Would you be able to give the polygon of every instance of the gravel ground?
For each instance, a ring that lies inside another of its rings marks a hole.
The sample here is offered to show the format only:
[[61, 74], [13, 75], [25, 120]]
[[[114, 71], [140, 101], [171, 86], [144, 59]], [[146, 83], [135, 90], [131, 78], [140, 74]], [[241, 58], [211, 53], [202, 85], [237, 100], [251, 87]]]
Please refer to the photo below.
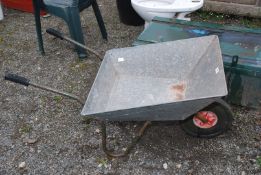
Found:
[[[99, 126], [95, 121], [89, 122], [83, 119], [80, 115], [81, 105], [74, 101], [54, 94], [28, 87], [27, 88], [0, 80], [0, 174], [138, 174], [243, 174], [261, 174], [259, 158], [261, 151], [260, 133], [261, 129], [261, 119], [260, 112], [234, 106], [235, 118], [231, 130], [215, 139], [200, 139], [187, 136], [179, 127], [177, 123], [159, 123], [151, 127], [137, 146], [128, 157], [117, 159], [108, 159], [100, 147], [101, 141]], [[37, 44], [33, 16], [29, 14], [8, 9], [6, 19], [0, 22], [0, 77], [7, 69], [26, 76], [35, 82], [47, 85], [85, 97], [89, 91], [99, 66], [97, 59], [92, 54], [85, 61], [79, 61], [73, 50], [72, 45], [54, 38], [44, 33], [44, 40], [46, 52], [46, 56], [41, 56], [36, 49]], [[89, 46], [102, 53], [111, 48], [130, 46], [142, 30], [142, 27], [133, 27], [124, 25], [119, 22], [115, 1], [110, 0], [100, 0], [99, 4], [107, 27], [109, 38], [108, 43], [102, 40], [95, 18], [91, 9], [85, 10], [82, 14], [82, 23], [86, 41]], [[135, 122], [125, 123], [114, 122], [109, 124], [109, 140], [116, 150], [121, 150], [129, 141], [128, 136], [136, 130], [140, 124]], [[54, 17], [42, 19], [43, 28], [53, 27], [69, 34], [64, 22]]]

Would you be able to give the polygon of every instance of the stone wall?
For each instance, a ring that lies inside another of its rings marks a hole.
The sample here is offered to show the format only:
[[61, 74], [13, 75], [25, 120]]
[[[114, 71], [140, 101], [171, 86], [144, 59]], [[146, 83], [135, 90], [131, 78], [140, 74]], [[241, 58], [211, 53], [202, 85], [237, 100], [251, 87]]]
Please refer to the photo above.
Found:
[[205, 0], [204, 10], [211, 11], [219, 12], [229, 14], [234, 14], [236, 15], [253, 17], [261, 18], [261, 0]]

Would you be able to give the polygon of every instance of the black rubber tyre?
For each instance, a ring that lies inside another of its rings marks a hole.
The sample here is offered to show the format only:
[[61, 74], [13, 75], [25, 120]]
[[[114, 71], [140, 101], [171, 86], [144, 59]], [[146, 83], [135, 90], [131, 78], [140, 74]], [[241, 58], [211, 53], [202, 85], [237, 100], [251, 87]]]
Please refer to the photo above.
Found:
[[210, 111], [216, 114], [217, 118], [218, 118], [217, 122], [213, 127], [205, 129], [206, 128], [201, 128], [195, 125], [193, 121], [193, 117], [196, 115], [193, 115], [185, 120], [181, 121], [180, 122], [181, 128], [189, 135], [196, 137], [208, 138], [212, 138], [221, 134], [228, 130], [231, 127], [233, 119], [233, 115], [230, 109], [220, 104], [216, 103], [209, 106], [202, 110], [200, 111]]

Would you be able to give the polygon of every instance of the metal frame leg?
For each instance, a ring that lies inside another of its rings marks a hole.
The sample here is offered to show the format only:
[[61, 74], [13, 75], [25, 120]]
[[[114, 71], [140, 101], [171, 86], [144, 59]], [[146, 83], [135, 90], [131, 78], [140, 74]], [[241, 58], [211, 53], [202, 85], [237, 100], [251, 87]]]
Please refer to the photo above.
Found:
[[38, 0], [33, 0], [34, 14], [35, 18], [35, 22], [37, 35], [38, 43], [39, 50], [43, 56], [45, 53], [43, 45], [43, 40], [42, 35], [41, 24], [40, 13], [41, 7], [40, 9], [41, 5], [41, 2]]
[[101, 14], [97, 3], [96, 0], [94, 0], [92, 4], [92, 7], [94, 11], [94, 13], [96, 17], [101, 33], [103, 38], [107, 40], [107, 33], [104, 23], [103, 19]]
[[139, 131], [137, 136], [133, 139], [131, 143], [123, 153], [115, 153], [108, 151], [107, 146], [107, 139], [106, 122], [104, 121], [100, 121], [101, 128], [102, 140], [102, 146], [103, 150], [107, 156], [116, 158], [119, 157], [123, 157], [129, 154], [130, 152], [142, 137], [143, 136], [145, 131], [151, 123], [150, 121], [146, 121], [143, 125]]

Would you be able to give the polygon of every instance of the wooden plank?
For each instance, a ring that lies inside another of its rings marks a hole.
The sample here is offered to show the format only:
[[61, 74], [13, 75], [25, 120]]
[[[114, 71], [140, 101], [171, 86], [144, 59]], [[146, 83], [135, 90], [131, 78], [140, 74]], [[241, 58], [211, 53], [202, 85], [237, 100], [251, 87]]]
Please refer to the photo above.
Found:
[[256, 0], [205, 0], [208, 1], [213, 1], [222, 2], [233, 3], [242, 4], [251, 5], [255, 5], [256, 4]]
[[[243, 16], [247, 16], [252, 17], [261, 18], [261, 8], [260, 6], [252, 5], [247, 5], [234, 3], [230, 3], [213, 1], [205, 1], [205, 3], [203, 9], [204, 10], [209, 11], [213, 11], [222, 13], [238, 15]], [[258, 3], [260, 3], [259, 1]]]

